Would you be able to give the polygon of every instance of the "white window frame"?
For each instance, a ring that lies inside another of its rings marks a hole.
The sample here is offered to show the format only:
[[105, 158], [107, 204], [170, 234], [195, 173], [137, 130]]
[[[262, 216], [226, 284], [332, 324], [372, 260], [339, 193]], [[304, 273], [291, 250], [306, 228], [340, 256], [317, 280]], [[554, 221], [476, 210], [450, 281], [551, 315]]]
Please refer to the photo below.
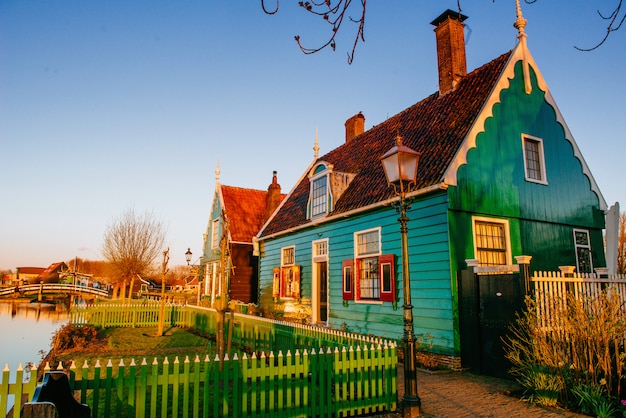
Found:
[[[510, 232], [509, 221], [505, 219], [474, 216], [472, 218], [472, 235], [474, 251], [474, 258], [479, 259], [476, 230], [476, 226], [477, 222], [488, 223], [502, 224], [504, 227], [505, 243], [506, 247], [505, 252], [505, 260], [504, 265], [512, 264], [512, 256], [511, 249]], [[487, 265], [481, 262], [481, 265]]]
[[[290, 246], [284, 247], [281, 248], [281, 267], [291, 266], [295, 265], [295, 244], [294, 246]], [[285, 260], [285, 252], [289, 250], [293, 251], [292, 252], [292, 260]]]
[[[372, 304], [380, 304], [384, 303], [380, 299], [380, 288], [378, 299], [362, 299], [360, 294], [361, 284], [356, 282], [357, 276], [360, 281], [364, 280], [357, 271], [360, 267], [361, 260], [372, 258], [376, 258], [378, 260], [382, 253], [382, 227], [375, 227], [377, 228], [372, 228], [355, 232], [353, 236], [354, 244], [354, 270], [352, 273], [354, 279], [353, 288], [355, 303]], [[366, 234], [370, 234], [376, 232], [378, 245], [377, 251], [365, 252], [361, 252], [359, 249], [359, 237]], [[378, 278], [380, 281], [380, 270], [378, 273]], [[379, 271], [380, 269], [380, 263], [378, 263]]]
[[[524, 168], [525, 181], [546, 185], [548, 184], [546, 169], [544, 149], [543, 143], [543, 139], [530, 135], [526, 134], [522, 134], [521, 138], [522, 140], [522, 145]], [[526, 144], [527, 140], [538, 144], [538, 163], [540, 166], [538, 170], [542, 179], [536, 179], [529, 176], [528, 158], [527, 155]]]
[[[311, 219], [326, 215], [329, 211], [329, 184], [328, 171], [324, 169], [324, 171], [316, 175], [310, 179], [310, 207]], [[325, 184], [324, 187], [325, 190], [323, 194], [315, 197], [314, 191], [316, 182], [322, 181], [323, 180]], [[317, 204], [319, 198], [319, 204]]]
[[[295, 245], [291, 246], [281, 247], [280, 252], [280, 266], [276, 270], [279, 274], [274, 276], [273, 282], [273, 294], [282, 300], [292, 300], [296, 298], [295, 294], [300, 295], [301, 289], [300, 280], [300, 269], [296, 262]], [[291, 251], [290, 259], [286, 259], [286, 252]], [[288, 281], [289, 285], [285, 285], [286, 281]]]
[[212, 221], [211, 240], [211, 249], [218, 249], [219, 247], [219, 218], [217, 218]]
[[[578, 273], [594, 273], [593, 264], [593, 260], [591, 243], [591, 239], [590, 235], [589, 230], [583, 229], [573, 229], [573, 236], [575, 252], [576, 262], [576, 268]], [[589, 250], [589, 258], [590, 270], [587, 272], [582, 272], [580, 268], [580, 263], [578, 251], [580, 248]], [[584, 233], [587, 237], [587, 244], [585, 245], [577, 243], [576, 236], [577, 233]]]
[[[329, 261], [329, 238], [312, 241], [311, 249], [312, 253], [312, 278], [318, 278], [318, 263]], [[319, 298], [319, 284], [317, 280], [312, 280], [312, 306], [319, 306], [320, 303]], [[312, 312], [312, 323], [319, 323], [319, 310], [313, 309]], [[328, 281], [330, 276], [327, 270], [327, 281]], [[327, 282], [327, 289], [329, 292], [329, 283]], [[328, 271], [328, 263], [327, 265], [327, 269]], [[329, 314], [328, 310], [327, 314]]]

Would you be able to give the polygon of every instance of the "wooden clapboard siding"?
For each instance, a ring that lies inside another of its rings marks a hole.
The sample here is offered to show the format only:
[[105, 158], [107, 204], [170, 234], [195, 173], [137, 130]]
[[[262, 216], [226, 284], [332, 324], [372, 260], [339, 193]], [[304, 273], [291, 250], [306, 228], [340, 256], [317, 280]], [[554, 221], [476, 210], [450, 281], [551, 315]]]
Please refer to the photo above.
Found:
[[[271, 298], [273, 268], [280, 266], [280, 248], [295, 245], [296, 263], [302, 266], [301, 275], [302, 299], [299, 303], [302, 310], [310, 310], [312, 274], [311, 242], [328, 237], [329, 265], [329, 325], [336, 328], [343, 327], [356, 332], [394, 338], [402, 337], [402, 272], [400, 231], [395, 210], [391, 207], [383, 207], [362, 215], [330, 222], [273, 239], [265, 240], [263, 254], [261, 258], [260, 283], [262, 304], [271, 304], [275, 310], [282, 310], [282, 303]], [[445, 193], [438, 193], [420, 199], [414, 202], [409, 213], [409, 241], [412, 300], [414, 307], [415, 335], [432, 336], [435, 346], [441, 351], [450, 352], [454, 350], [452, 315], [452, 298], [448, 250], [447, 209], [447, 198]], [[391, 303], [365, 303], [350, 301], [345, 307], [342, 298], [342, 260], [354, 259], [354, 232], [381, 227], [382, 254], [396, 254], [396, 270], [397, 302], [395, 310]]]
[[[463, 247], [452, 250], [456, 257], [456, 268], [462, 267], [464, 258], [475, 258], [467, 249], [472, 248], [463, 237], [471, 237], [471, 214], [504, 218], [516, 223], [511, 225], [513, 255], [533, 255], [533, 269], [552, 269], [559, 265], [576, 264], [572, 233], [572, 228], [588, 229], [592, 237], [593, 260], [604, 265], [604, 255], [602, 250], [601, 231], [604, 226], [604, 216], [599, 203], [599, 197], [592, 191], [589, 179], [583, 172], [581, 162], [575, 155], [572, 143], [566, 138], [564, 129], [557, 119], [555, 111], [537, 84], [536, 74], [532, 72], [533, 90], [527, 95], [521, 85], [523, 77], [520, 62], [515, 69], [515, 77], [508, 88], [503, 89], [500, 94], [500, 101], [493, 106], [493, 117], [487, 119], [483, 131], [476, 136], [476, 147], [467, 152], [467, 164], [460, 167], [457, 173], [457, 185], [449, 188], [451, 216], [457, 216], [452, 244], [461, 243]], [[521, 133], [541, 138], [543, 143], [548, 185], [530, 182], [525, 180], [523, 151]], [[467, 227], [462, 227], [461, 222], [470, 222]]]

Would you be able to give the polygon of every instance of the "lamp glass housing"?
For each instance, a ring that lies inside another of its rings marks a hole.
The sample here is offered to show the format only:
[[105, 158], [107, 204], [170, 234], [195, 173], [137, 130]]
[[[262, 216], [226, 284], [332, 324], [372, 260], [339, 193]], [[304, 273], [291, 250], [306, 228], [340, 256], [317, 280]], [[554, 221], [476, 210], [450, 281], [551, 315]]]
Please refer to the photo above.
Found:
[[421, 154], [405, 146], [400, 143], [391, 148], [381, 159], [388, 183], [392, 184], [416, 182], [416, 180], [418, 165], [420, 155]]

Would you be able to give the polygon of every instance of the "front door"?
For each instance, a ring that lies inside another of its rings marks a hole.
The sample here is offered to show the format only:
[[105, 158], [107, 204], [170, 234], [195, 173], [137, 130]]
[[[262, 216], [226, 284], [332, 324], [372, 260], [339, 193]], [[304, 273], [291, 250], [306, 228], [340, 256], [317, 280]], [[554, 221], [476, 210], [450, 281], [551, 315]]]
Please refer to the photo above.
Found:
[[320, 322], [326, 323], [328, 319], [328, 297], [327, 268], [327, 261], [316, 263], [317, 265], [316, 272], [317, 270], [317, 280], [319, 292], [319, 298], [318, 296], [319, 305], [318, 309], [319, 311], [319, 315], [318, 317]]

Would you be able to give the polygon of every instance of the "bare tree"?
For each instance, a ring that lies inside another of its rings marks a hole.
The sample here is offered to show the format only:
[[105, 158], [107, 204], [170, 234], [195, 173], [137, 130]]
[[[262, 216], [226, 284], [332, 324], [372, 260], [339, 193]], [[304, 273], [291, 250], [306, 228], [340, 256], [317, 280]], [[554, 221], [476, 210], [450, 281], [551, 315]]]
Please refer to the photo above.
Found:
[[617, 265], [617, 274], [626, 274], [626, 212], [620, 213], [619, 226], [618, 242]]
[[[300, 36], [296, 34], [295, 39], [301, 51], [305, 54], [314, 54], [328, 47], [334, 51], [336, 47], [336, 38], [344, 22], [348, 21], [355, 24], [357, 28], [352, 49], [348, 54], [348, 65], [353, 62], [357, 45], [359, 41], [365, 42], [364, 34], [365, 16], [367, 5], [367, 0], [360, 0], [356, 2], [361, 6], [356, 8], [355, 18], [347, 14], [353, 0], [312, 0], [310, 1], [298, 1], [298, 5], [307, 12], [322, 19], [331, 26], [330, 34], [326, 42], [316, 47], [306, 47], [301, 43]], [[607, 22], [606, 32], [604, 36], [595, 46], [588, 48], [574, 47], [581, 51], [591, 51], [597, 49], [607, 40], [611, 33], [619, 30], [626, 20], [626, 12], [622, 10], [623, 0], [616, 0], [616, 4], [611, 12], [607, 13], [597, 10], [598, 16]], [[261, 5], [264, 12], [270, 15], [276, 14], [279, 10], [280, 0], [261, 0]], [[457, 10], [461, 13], [461, 0], [457, 0]], [[535, 3], [539, 0], [523, 0], [528, 4]], [[268, 7], [268, 3], [274, 3], [272, 7]]]
[[118, 218], [113, 220], [105, 229], [102, 253], [106, 261], [110, 263], [114, 275], [123, 281], [123, 288], [125, 293], [127, 283], [130, 282], [129, 298], [131, 298], [135, 279], [140, 275], [144, 275], [152, 270], [155, 259], [161, 253], [165, 240], [165, 232], [162, 222], [156, 219], [153, 213], [147, 212], [138, 216], [132, 208], [126, 211]]

